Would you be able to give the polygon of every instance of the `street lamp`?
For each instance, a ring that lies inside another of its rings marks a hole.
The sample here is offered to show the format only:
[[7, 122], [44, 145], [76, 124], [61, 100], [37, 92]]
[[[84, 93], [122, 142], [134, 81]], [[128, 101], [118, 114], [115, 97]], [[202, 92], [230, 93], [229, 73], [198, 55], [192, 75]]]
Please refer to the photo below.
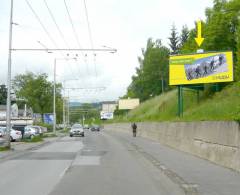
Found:
[[54, 87], [53, 92], [53, 131], [55, 135], [56, 133], [56, 66], [57, 60], [77, 60], [77, 58], [75, 57], [73, 58], [55, 58], [54, 61], [54, 84], [53, 89]]
[[11, 148], [10, 147], [10, 140], [11, 122], [11, 65], [12, 47], [12, 34], [13, 16], [13, 0], [11, 0], [10, 17], [9, 35], [9, 43], [8, 60], [8, 67], [7, 84], [7, 107], [6, 120], [7, 136], [8, 142], [7, 147]]

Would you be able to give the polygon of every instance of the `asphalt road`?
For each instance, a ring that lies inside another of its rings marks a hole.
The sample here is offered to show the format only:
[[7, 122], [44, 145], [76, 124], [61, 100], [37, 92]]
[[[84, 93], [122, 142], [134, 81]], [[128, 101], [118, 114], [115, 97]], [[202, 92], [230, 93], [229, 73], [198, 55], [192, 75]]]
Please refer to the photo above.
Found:
[[170, 194], [175, 195], [179, 195], [183, 194], [183, 190], [177, 184], [173, 182], [157, 168], [132, 147], [131, 145], [125, 144], [104, 132], [91, 132], [87, 131], [85, 138], [77, 137], [72, 138], [68, 137], [64, 137], [40, 148], [28, 151], [16, 157], [10, 158], [9, 160], [0, 162], [0, 194], [3, 195], [68, 195], [131, 195], [135, 194], [142, 195], [166, 195]]
[[134, 138], [126, 134], [109, 132], [94, 132], [86, 131], [86, 135], [84, 138], [78, 137], [64, 137], [47, 144], [41, 147], [36, 147], [31, 150], [27, 150], [4, 160], [0, 160], [0, 194], [5, 195], [96, 195], [180, 195], [184, 194], [193, 195], [239, 195], [240, 189], [240, 174], [231, 170], [215, 165], [207, 161], [179, 151], [171, 149], [156, 142], [138, 137]]

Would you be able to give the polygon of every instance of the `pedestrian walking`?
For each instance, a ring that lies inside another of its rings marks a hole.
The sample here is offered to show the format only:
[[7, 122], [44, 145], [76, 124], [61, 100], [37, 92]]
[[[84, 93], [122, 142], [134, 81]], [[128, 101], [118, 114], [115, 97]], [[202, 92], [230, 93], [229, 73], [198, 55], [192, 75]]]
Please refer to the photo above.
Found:
[[136, 123], [133, 123], [132, 126], [133, 137], [136, 137], [137, 131], [137, 127]]

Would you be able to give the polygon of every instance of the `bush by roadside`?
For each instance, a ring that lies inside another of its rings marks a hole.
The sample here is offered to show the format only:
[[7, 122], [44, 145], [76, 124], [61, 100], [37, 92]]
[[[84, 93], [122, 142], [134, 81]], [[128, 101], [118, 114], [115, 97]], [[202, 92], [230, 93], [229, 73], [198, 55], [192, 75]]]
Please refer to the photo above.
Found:
[[32, 139], [28, 138], [23, 139], [22, 141], [28, 143], [38, 142], [42, 142], [43, 141], [43, 137], [41, 136], [34, 136]]
[[7, 151], [11, 149], [7, 146], [3, 146], [5, 147], [0, 147], [0, 152], [3, 151]]

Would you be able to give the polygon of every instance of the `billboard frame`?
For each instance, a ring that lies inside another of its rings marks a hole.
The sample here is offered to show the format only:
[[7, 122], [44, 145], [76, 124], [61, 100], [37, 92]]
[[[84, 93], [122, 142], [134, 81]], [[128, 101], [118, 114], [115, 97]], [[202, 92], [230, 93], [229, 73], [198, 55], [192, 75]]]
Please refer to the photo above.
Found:
[[[227, 50], [221, 50], [219, 51], [208, 51], [204, 52], [206, 51], [199, 53], [191, 53], [181, 54], [169, 55], [169, 85], [170, 83], [170, 59], [171, 57], [180, 56], [185, 56], [198, 55], [205, 54], [218, 53], [222, 53], [231, 52], [232, 64], [232, 71], [231, 69], [232, 75], [232, 81], [228, 81], [214, 82], [208, 82], [213, 84], [216, 83], [233, 82], [234, 80], [234, 55], [233, 51]], [[181, 84], [174, 84], [170, 86], [186, 85], [198, 85], [205, 84], [207, 83], [203, 83], [199, 82], [201, 83], [197, 83]]]
[[[194, 84], [190, 83], [192, 84], [188, 84], [170, 85], [173, 86], [177, 86], [178, 88], [178, 115], [179, 117], [183, 117], [183, 89], [184, 87], [189, 88], [194, 90], [198, 90], [196, 91], [197, 95], [197, 102], [199, 102], [199, 90], [202, 90], [199, 87], [199, 85], [203, 85], [207, 83], [198, 83]], [[178, 54], [169, 56], [169, 69], [170, 67], [170, 57], [178, 56], [182, 56], [187, 55], [185, 56], [198, 55], [205, 54], [218, 53], [231, 52], [232, 58], [232, 79], [233, 81], [225, 81], [226, 82], [232, 82], [234, 81], [234, 57], [233, 51], [229, 51], [223, 50], [225, 51], [211, 51], [199, 53], [180, 54]], [[223, 81], [221, 82], [208, 82], [214, 85], [215, 83], [217, 89], [218, 87], [219, 89], [219, 83], [224, 83], [224, 81]], [[197, 89], [193, 89], [195, 88], [194, 86], [195, 84]], [[170, 77], [170, 70], [169, 72], [169, 79]], [[169, 82], [170, 84], [170, 79]], [[192, 87], [189, 87], [190, 86]]]

